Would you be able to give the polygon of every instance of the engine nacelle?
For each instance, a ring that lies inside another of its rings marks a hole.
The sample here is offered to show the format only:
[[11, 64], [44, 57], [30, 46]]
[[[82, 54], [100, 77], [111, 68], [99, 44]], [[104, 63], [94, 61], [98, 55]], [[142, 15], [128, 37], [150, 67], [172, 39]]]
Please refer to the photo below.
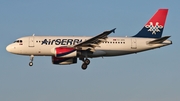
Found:
[[64, 58], [70, 58], [78, 56], [77, 55], [77, 50], [75, 48], [69, 47], [57, 47], [56, 49], [55, 47], [55, 51], [54, 49], [55, 53], [54, 51], [55, 57]]
[[53, 56], [52, 57], [52, 62], [53, 64], [62, 65], [66, 65], [73, 64], [77, 63], [77, 58], [76, 57], [70, 58], [60, 58]]

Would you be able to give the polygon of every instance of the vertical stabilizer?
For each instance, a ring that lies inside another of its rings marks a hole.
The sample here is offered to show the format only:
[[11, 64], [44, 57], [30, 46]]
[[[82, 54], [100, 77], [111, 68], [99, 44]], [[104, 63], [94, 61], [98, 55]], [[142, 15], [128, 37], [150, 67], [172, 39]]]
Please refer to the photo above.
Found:
[[142, 29], [143, 30], [138, 31], [140, 32], [138, 33], [134, 36], [132, 37], [137, 37], [152, 38], [160, 38], [162, 35], [165, 24], [166, 19], [168, 11], [168, 9], [159, 9], [154, 15], [145, 25]]

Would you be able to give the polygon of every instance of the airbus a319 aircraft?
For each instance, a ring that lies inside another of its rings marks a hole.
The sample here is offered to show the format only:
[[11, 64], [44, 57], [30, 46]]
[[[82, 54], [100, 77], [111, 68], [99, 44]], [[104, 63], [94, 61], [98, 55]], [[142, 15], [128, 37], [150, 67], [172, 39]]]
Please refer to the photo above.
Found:
[[116, 56], [125, 55], [129, 54], [136, 53], [153, 49], [158, 48], [172, 44], [172, 41], [168, 40], [167, 39], [171, 36], [166, 36], [162, 37], [163, 30], [165, 25], [166, 18], [168, 11], [168, 9], [159, 9], [154, 15], [137, 34], [133, 36], [129, 37], [109, 37], [108, 35], [115, 32], [115, 29], [110, 30], [93, 37], [86, 37], [78, 36], [80, 37], [70, 36], [38, 36], [32, 35], [34, 36], [28, 36], [19, 38], [15, 41], [6, 47], [6, 50], [11, 53], [21, 55], [25, 55], [30, 56], [30, 59], [29, 66], [33, 66], [33, 60], [34, 56], [51, 56], [52, 60], [52, 63], [58, 65], [66, 65], [73, 64], [77, 63], [78, 58], [83, 61], [83, 62], [81, 67], [84, 71], [90, 63], [90, 60], [87, 58], [103, 57]]

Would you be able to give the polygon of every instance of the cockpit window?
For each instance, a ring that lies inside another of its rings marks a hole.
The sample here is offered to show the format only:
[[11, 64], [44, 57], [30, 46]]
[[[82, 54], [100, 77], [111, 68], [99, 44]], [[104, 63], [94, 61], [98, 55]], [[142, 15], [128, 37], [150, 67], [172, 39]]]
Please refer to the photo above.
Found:
[[15, 41], [13, 42], [15, 43], [22, 43], [22, 40], [17, 40]]

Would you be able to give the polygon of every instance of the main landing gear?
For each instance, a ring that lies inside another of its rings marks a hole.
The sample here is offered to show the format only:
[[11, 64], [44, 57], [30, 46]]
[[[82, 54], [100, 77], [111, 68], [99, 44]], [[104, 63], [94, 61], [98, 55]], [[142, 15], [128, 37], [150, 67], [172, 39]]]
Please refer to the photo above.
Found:
[[34, 55], [31, 55], [30, 58], [29, 66], [33, 66], [33, 61]]
[[86, 70], [88, 65], [90, 64], [90, 60], [86, 58], [84, 61], [84, 59], [80, 59], [84, 62], [83, 63], [81, 67], [83, 70]]

